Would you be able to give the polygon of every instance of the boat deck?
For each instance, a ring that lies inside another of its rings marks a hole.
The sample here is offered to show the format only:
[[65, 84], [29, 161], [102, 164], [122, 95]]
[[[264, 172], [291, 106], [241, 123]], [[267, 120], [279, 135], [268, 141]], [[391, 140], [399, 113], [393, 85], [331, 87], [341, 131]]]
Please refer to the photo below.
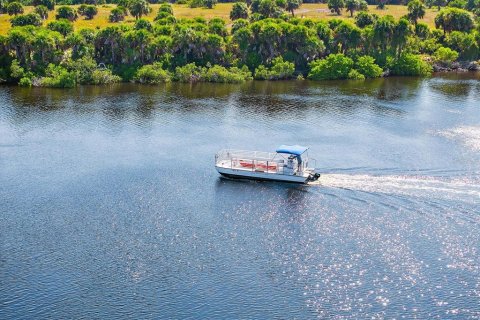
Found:
[[[219, 167], [230, 169], [240, 170], [254, 172], [259, 172], [277, 174], [286, 174], [283, 164], [279, 163], [275, 161], [257, 160], [247, 159], [237, 159], [226, 159], [220, 160], [215, 164]], [[291, 174], [296, 174], [296, 169], [288, 173]]]

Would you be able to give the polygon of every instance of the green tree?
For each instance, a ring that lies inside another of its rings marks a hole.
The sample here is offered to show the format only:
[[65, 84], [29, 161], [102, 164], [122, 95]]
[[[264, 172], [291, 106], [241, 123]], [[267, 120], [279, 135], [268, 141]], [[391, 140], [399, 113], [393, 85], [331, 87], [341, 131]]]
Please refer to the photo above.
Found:
[[94, 43], [95, 35], [93, 29], [82, 29], [75, 33], [71, 33], [66, 36], [65, 43], [67, 46], [71, 48], [71, 58], [75, 60], [80, 59], [84, 57], [92, 57], [94, 52]]
[[118, 26], [111, 26], [100, 30], [97, 34], [95, 38], [95, 55], [98, 59], [98, 61], [110, 64], [115, 64], [122, 60], [121, 59], [123, 52], [122, 48], [124, 45], [124, 34], [122, 29]]
[[407, 19], [401, 18], [396, 24], [394, 30], [393, 38], [392, 40], [392, 44], [397, 55], [398, 56], [401, 54], [407, 42], [408, 38], [408, 37], [411, 33], [410, 27]]
[[341, 15], [341, 10], [345, 7], [345, 3], [344, 0], [328, 0], [328, 7], [332, 13], [336, 13], [337, 15]]
[[249, 10], [247, 4], [243, 2], [237, 2], [233, 4], [232, 9], [230, 13], [230, 18], [233, 22], [233, 20], [242, 19], [248, 19], [249, 14]]
[[473, 20], [469, 12], [465, 10], [456, 8], [443, 8], [435, 18], [435, 24], [437, 28], [442, 27], [444, 33], [455, 31], [470, 31], [474, 26]]
[[422, 19], [425, 15], [425, 5], [419, 0], [413, 0], [408, 3], [408, 19], [416, 25], [418, 20], [418, 19]]
[[355, 23], [358, 27], [363, 28], [367, 26], [372, 25], [375, 23], [378, 18], [379, 17], [375, 14], [371, 14], [367, 12], [363, 11], [360, 11], [355, 17]]
[[43, 5], [39, 5], [35, 7], [34, 12], [35, 13], [39, 15], [42, 20], [47, 20], [48, 18], [48, 11], [49, 11], [47, 7]]
[[148, 2], [144, 0], [131, 0], [128, 7], [131, 14], [137, 19], [141, 18], [143, 15], [147, 15], [151, 12], [151, 8]]
[[49, 11], [54, 10], [55, 6], [55, 0], [32, 0], [32, 5], [37, 6], [44, 6], [48, 8]]
[[429, 0], [429, 7], [434, 6], [432, 5], [437, 6], [437, 8], [440, 12], [441, 7], [445, 6], [447, 4], [447, 0]]
[[9, 3], [5, 0], [0, 0], [0, 14], [2, 13], [6, 13], [6, 8], [8, 4]]
[[447, 6], [461, 9], [466, 9], [467, 7], [467, 1], [463, 0], [453, 0], [449, 2], [448, 2]]
[[69, 20], [65, 19], [58, 19], [60, 20], [50, 22], [47, 24], [47, 28], [53, 31], [56, 31], [65, 36], [73, 32], [73, 25]]
[[342, 21], [334, 30], [334, 40], [335, 44], [339, 47], [339, 52], [346, 53], [350, 48], [353, 49], [357, 47], [361, 41], [361, 30], [355, 25], [351, 23], [346, 21]]
[[66, 19], [70, 21], [75, 21], [78, 17], [77, 11], [72, 7], [68, 6], [62, 6], [57, 9], [56, 19]]
[[62, 39], [59, 33], [46, 29], [40, 28], [35, 33], [35, 37], [32, 42], [32, 49], [33, 57], [36, 62], [36, 65], [46, 65], [49, 63], [58, 63], [60, 60], [63, 53], [62, 51], [58, 49]]
[[31, 57], [32, 45], [34, 38], [32, 33], [32, 29], [28, 27], [14, 27], [9, 31], [7, 39], [7, 44], [10, 49], [15, 51], [15, 56], [18, 61], [20, 65], [24, 67], [29, 66]]
[[388, 2], [388, 0], [377, 0], [377, 9], [383, 10], [386, 9], [386, 5]]
[[217, 3], [219, 1], [215, 0], [203, 0], [204, 4], [205, 7], [209, 9], [213, 9]]
[[127, 9], [124, 7], [119, 6], [111, 10], [109, 17], [109, 21], [112, 22], [119, 22], [124, 20], [128, 13]]
[[351, 17], [353, 17], [354, 12], [363, 10], [364, 11], [368, 10], [368, 6], [366, 1], [362, 0], [345, 0], [345, 7], [347, 12], [350, 12]]
[[7, 13], [10, 15], [17, 15], [22, 14], [24, 13], [24, 9], [22, 4], [19, 2], [14, 1], [14, 2], [9, 3], [6, 8]]
[[36, 27], [41, 26], [42, 22], [41, 18], [38, 14], [34, 13], [31, 13], [23, 15], [18, 15], [11, 19], [11, 23], [12, 27], [19, 26], [25, 26], [29, 25], [38, 26]]
[[376, 22], [373, 27], [373, 40], [375, 43], [375, 45], [380, 49], [378, 50], [381, 55], [385, 55], [387, 53], [387, 49], [392, 42], [396, 25], [393, 17], [389, 15], [378, 18]]
[[286, 10], [290, 12], [291, 12], [292, 16], [294, 16], [294, 10], [298, 9], [302, 3], [302, 0], [287, 0], [286, 5]]
[[80, 15], [85, 16], [86, 21], [87, 20], [89, 20], [93, 19], [94, 16], [97, 15], [98, 11], [97, 7], [93, 5], [87, 5], [83, 4], [79, 7], [78, 11]]
[[445, 44], [452, 49], [458, 52], [460, 60], [477, 60], [480, 56], [480, 51], [479, 47], [480, 43], [473, 33], [469, 33], [458, 31], [453, 31], [445, 36]]
[[259, 14], [261, 19], [262, 18], [277, 18], [281, 16], [283, 12], [282, 8], [278, 6], [277, 2], [273, 0], [253, 0], [250, 7], [252, 13], [255, 14]]
[[173, 15], [173, 9], [171, 4], [169, 3], [162, 3], [160, 6], [158, 11], [161, 12], [165, 12], [171, 14], [169, 15]]

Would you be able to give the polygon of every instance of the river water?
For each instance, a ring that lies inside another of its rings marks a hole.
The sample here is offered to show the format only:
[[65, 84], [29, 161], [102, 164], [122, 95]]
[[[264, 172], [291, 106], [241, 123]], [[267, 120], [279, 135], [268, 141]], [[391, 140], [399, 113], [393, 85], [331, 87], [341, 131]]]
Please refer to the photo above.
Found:
[[[429, 79], [391, 78], [360, 82], [252, 82], [240, 85], [199, 84], [195, 85], [138, 86], [130, 84], [103, 87], [87, 86], [69, 90], [0, 87], [0, 319], [239, 318], [250, 319], [375, 318], [480, 318], [480, 77], [471, 74], [438, 76]], [[222, 147], [272, 151], [280, 144], [307, 144], [322, 176], [318, 182], [307, 186], [267, 182], [221, 180], [214, 168], [214, 154]]]

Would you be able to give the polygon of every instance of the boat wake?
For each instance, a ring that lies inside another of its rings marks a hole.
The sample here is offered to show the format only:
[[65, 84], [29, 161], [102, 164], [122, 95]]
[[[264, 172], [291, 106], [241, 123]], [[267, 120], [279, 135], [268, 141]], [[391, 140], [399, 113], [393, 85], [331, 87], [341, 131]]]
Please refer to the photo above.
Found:
[[461, 126], [448, 130], [439, 132], [439, 135], [443, 136], [447, 138], [457, 140], [462, 142], [465, 146], [474, 151], [480, 151], [480, 127], [476, 126]]
[[400, 175], [387, 175], [379, 176], [364, 174], [322, 174], [319, 180], [309, 184], [312, 185], [320, 185], [325, 187], [338, 188], [372, 193], [395, 194], [414, 196], [456, 199], [467, 199], [475, 201], [480, 201], [480, 182], [478, 178], [464, 177], [447, 178], [426, 176]]

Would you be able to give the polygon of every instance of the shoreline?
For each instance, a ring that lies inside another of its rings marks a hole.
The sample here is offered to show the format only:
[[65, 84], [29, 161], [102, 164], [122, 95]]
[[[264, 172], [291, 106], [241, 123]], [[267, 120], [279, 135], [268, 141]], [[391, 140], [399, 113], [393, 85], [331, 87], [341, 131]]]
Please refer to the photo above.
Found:
[[303, 82], [320, 83], [324, 84], [328, 83], [349, 82], [354, 82], [358, 83], [366, 81], [370, 81], [383, 79], [402, 78], [411, 78], [420, 79], [425, 78], [440, 77], [444, 75], [468, 75], [480, 75], [480, 65], [475, 61], [468, 64], [474, 63], [477, 67], [476, 69], [467, 68], [465, 63], [455, 63], [455, 65], [448, 67], [434, 64], [432, 74], [428, 76], [409, 76], [389, 75], [387, 71], [386, 73], [380, 77], [363, 79], [343, 79], [321, 80], [314, 80], [303, 78], [297, 78], [273, 80], [265, 80], [253, 79], [235, 83], [227, 82], [200, 81], [184, 82], [175, 80], [166, 82], [156, 83], [142, 83], [134, 81], [122, 81], [113, 83], [99, 84], [78, 84], [74, 87], [58, 87], [38, 86], [34, 85], [30, 86], [25, 86], [5, 81], [0, 81], [0, 87], [11, 87], [34, 88], [65, 89], [72, 89], [76, 87], [100, 87], [129, 84], [150, 87], [170, 84], [175, 83], [187, 85], [205, 84], [220, 85], [239, 85], [256, 82], [261, 83], [270, 83]]

